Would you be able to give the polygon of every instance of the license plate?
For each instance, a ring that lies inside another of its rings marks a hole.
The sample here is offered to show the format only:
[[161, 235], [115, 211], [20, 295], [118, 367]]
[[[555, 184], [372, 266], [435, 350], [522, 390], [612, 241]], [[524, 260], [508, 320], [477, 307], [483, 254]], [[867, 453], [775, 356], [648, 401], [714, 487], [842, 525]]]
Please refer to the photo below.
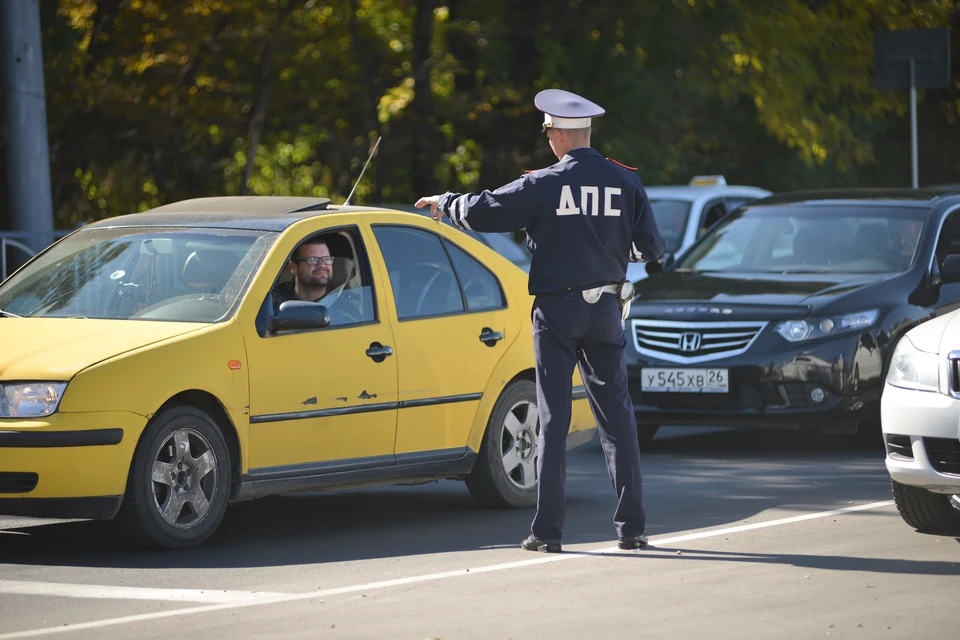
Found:
[[641, 370], [642, 382], [642, 392], [678, 392], [701, 393], [729, 393], [729, 370], [725, 368], [645, 368]]

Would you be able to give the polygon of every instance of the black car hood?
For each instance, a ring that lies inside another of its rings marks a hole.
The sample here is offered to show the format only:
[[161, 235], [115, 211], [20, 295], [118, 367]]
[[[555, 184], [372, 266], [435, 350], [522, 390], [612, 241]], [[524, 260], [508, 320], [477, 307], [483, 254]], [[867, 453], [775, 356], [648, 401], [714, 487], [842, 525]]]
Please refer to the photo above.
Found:
[[643, 316], [649, 313], [683, 315], [701, 315], [705, 313], [742, 316], [754, 310], [768, 317], [803, 317], [812, 310], [829, 304], [846, 294], [890, 278], [896, 274], [852, 274], [830, 273], [776, 274], [664, 271], [637, 283], [631, 316]]

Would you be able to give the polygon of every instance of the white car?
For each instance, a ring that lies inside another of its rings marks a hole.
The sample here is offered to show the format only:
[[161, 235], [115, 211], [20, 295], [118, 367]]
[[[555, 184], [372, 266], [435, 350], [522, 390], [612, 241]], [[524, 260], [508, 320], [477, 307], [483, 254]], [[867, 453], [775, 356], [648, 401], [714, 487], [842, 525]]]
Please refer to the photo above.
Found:
[[886, 452], [886, 466], [891, 478], [893, 496], [903, 521], [920, 531], [944, 535], [960, 535], [960, 309], [914, 327], [899, 341], [892, 357], [881, 399], [881, 423]]
[[[722, 175], [708, 176], [695, 176], [688, 185], [662, 186], [645, 186], [660, 231], [665, 241], [664, 259], [669, 260], [671, 256], [675, 257], [691, 246], [704, 231], [732, 211], [745, 203], [770, 195], [771, 191], [751, 186], [728, 185]], [[630, 262], [626, 277], [634, 283], [648, 276], [644, 264]]]

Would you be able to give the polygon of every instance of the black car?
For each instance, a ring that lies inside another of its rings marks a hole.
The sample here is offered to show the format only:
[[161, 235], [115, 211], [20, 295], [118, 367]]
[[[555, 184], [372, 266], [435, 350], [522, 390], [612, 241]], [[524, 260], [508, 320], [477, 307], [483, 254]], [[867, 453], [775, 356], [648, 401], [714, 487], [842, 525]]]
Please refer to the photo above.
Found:
[[774, 195], [743, 206], [717, 224], [673, 264], [647, 266], [655, 274], [639, 283], [630, 316], [625, 323], [630, 392], [637, 416], [641, 442], [651, 439], [660, 424], [776, 427], [838, 433], [879, 433], [879, 403], [888, 361], [900, 336], [918, 323], [960, 307], [960, 189], [895, 190], [835, 190]]

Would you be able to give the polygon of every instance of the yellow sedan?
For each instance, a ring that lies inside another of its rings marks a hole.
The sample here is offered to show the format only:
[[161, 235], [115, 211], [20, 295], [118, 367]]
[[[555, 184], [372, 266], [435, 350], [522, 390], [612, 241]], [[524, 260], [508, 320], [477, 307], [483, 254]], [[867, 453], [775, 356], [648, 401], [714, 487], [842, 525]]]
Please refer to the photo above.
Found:
[[[461, 478], [479, 503], [500, 508], [535, 505], [538, 427], [529, 297], [525, 272], [469, 236], [419, 215], [304, 198], [198, 198], [88, 225], [60, 240], [0, 285], [0, 515], [121, 519], [141, 542], [174, 549], [200, 544], [214, 533], [229, 502], [304, 490], [331, 489]], [[569, 448], [589, 441], [597, 427], [579, 378], [575, 375]], [[300, 298], [323, 289], [320, 299]]]

